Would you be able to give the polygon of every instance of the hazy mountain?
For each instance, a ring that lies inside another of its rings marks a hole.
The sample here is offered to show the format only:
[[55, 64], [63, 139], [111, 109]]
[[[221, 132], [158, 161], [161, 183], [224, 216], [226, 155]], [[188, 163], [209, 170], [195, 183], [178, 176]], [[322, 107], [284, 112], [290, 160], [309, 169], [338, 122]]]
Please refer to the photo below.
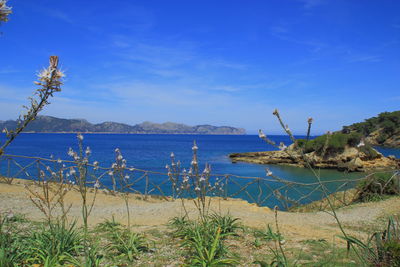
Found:
[[[93, 124], [83, 119], [64, 119], [47, 116], [39, 116], [36, 120], [30, 123], [24, 132], [44, 132], [48, 133], [57, 132], [75, 132], [112, 133], [131, 133], [154, 134], [233, 134], [235, 135], [246, 134], [245, 130], [241, 128], [237, 128], [226, 126], [220, 126], [204, 125], [190, 126], [183, 124], [168, 122], [160, 124], [159, 123], [145, 122], [133, 126], [127, 124], [112, 122], [105, 122], [97, 124]], [[0, 121], [0, 129], [6, 128], [11, 130], [15, 128], [17, 124], [17, 121], [10, 120], [6, 121]]]

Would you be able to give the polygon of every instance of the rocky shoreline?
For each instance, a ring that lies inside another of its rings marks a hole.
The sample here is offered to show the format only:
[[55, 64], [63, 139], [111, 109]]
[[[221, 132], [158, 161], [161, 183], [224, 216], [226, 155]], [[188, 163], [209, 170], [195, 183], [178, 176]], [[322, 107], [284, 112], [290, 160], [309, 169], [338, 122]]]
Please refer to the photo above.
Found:
[[335, 155], [321, 156], [314, 152], [308, 153], [302, 156], [300, 152], [295, 149], [294, 150], [293, 145], [288, 147], [285, 151], [246, 152], [244, 153], [233, 153], [229, 155], [229, 157], [233, 163], [239, 162], [243, 162], [261, 164], [274, 164], [287, 165], [299, 167], [306, 167], [308, 161], [312, 167], [327, 169], [336, 169], [341, 171], [358, 172], [365, 172], [375, 170], [391, 170], [400, 168], [400, 159], [398, 159], [393, 156], [386, 157], [377, 151], [374, 159], [364, 153], [353, 147], [346, 147], [343, 152]]

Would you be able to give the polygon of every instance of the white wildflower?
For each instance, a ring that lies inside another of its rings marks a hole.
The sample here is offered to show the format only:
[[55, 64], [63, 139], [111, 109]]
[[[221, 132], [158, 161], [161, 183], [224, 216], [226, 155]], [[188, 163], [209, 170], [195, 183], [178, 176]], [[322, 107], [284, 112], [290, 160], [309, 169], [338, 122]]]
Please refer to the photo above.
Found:
[[68, 155], [71, 157], [75, 156], [74, 155], [74, 152], [72, 148], [70, 147], [68, 151]]
[[259, 133], [259, 138], [263, 139], [267, 137], [266, 136], [260, 128]]
[[91, 151], [90, 147], [87, 147], [85, 153], [88, 157], [91, 153]]
[[200, 191], [200, 189], [197, 185], [195, 188], [195, 191]]
[[282, 151], [286, 149], [287, 147], [282, 141], [279, 146], [279, 149]]
[[100, 184], [98, 180], [97, 179], [94, 185], [94, 188], [98, 189], [99, 187], [100, 189]]
[[266, 175], [268, 176], [272, 176], [273, 174], [267, 167], [266, 169]]
[[198, 150], [198, 147], [195, 141], [192, 148], [193, 152], [194, 151]]
[[84, 138], [82, 134], [78, 134], [77, 137], [79, 141], [83, 141]]
[[0, 3], [0, 21], [2, 21], [6, 22], [8, 19], [8, 15], [12, 13], [11, 8], [12, 7], [7, 6], [7, 1], [5, 0], [1, 0]]
[[357, 147], [361, 147], [366, 145], [365, 144], [363, 140], [361, 140], [357, 146]]

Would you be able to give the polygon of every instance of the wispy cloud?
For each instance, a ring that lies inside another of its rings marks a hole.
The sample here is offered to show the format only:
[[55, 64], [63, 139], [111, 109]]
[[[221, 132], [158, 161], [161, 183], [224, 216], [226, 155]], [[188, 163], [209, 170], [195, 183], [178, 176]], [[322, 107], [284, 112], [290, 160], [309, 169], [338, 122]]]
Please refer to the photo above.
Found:
[[325, 3], [328, 1], [326, 0], [298, 0], [298, 1], [302, 2], [305, 9], [310, 9]]
[[348, 58], [348, 62], [351, 63], [372, 63], [381, 62], [382, 60], [381, 56], [377, 55], [356, 55]]
[[10, 66], [6, 66], [1, 68], [0, 69], [0, 75], [15, 73], [20, 72], [15, 68]]
[[232, 92], [237, 92], [242, 90], [242, 89], [238, 87], [230, 86], [224, 85], [226, 86], [217, 86], [211, 89], [218, 91], [229, 92], [231, 93]]
[[64, 12], [60, 10], [54, 8], [40, 7], [39, 10], [43, 13], [50, 17], [57, 19], [70, 24], [74, 24], [74, 21], [71, 16]]

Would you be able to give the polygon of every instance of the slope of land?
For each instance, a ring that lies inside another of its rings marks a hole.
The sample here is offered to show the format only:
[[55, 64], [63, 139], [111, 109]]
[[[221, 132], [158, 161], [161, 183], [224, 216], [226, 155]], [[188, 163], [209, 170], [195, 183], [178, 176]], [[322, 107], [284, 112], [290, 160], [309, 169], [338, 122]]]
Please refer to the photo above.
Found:
[[[33, 132], [56, 133], [64, 132], [69, 133], [73, 132], [90, 133], [118, 133], [141, 134], [214, 134], [241, 135], [246, 134], [245, 129], [226, 126], [221, 126], [203, 125], [191, 126], [170, 122], [163, 123], [161, 124], [149, 122], [144, 122], [140, 124], [131, 125], [113, 122], [105, 122], [97, 124], [93, 124], [83, 119], [64, 119], [47, 116], [39, 116], [36, 120], [29, 124], [25, 131], [26, 132]], [[17, 125], [17, 121], [11, 120], [6, 121], [0, 121], [0, 129], [14, 129]]]
[[400, 111], [396, 111], [392, 112], [384, 112], [379, 114], [378, 116], [367, 119], [363, 122], [353, 124], [349, 126], [344, 126], [342, 132], [354, 132], [361, 133], [365, 137], [367, 142], [372, 145], [377, 145], [391, 147], [395, 147], [400, 148]]

